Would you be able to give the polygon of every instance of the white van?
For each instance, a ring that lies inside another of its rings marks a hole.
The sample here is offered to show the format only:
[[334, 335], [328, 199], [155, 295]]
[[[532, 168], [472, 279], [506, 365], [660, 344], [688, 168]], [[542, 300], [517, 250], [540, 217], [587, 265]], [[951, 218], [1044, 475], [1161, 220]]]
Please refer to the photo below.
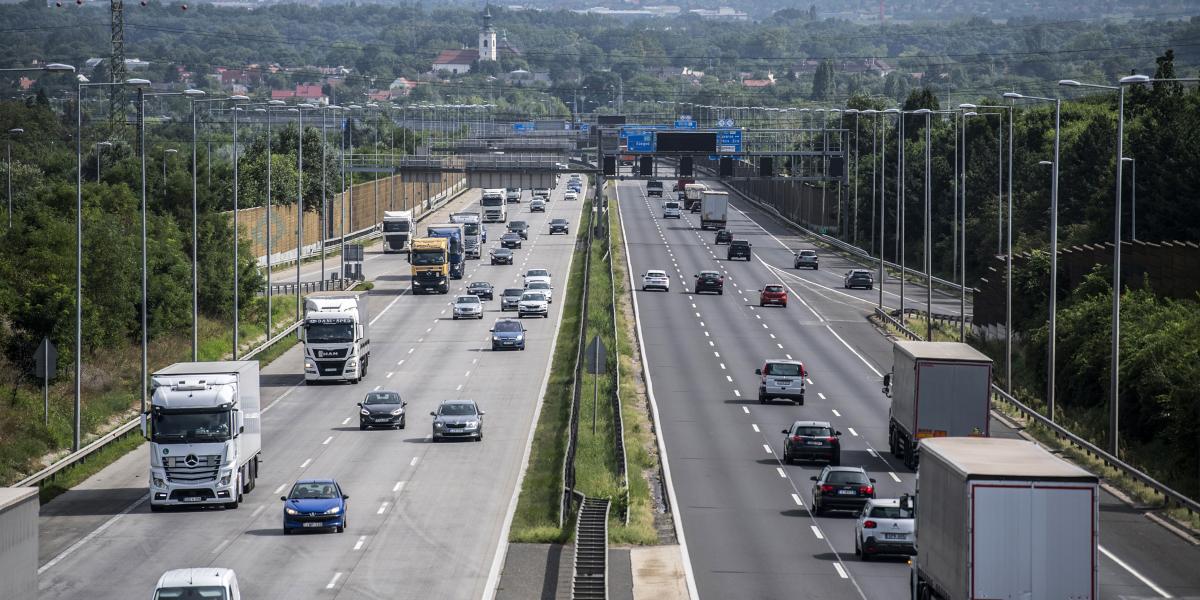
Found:
[[167, 571], [160, 577], [152, 600], [241, 600], [236, 575], [232, 569], [222, 568], [187, 568]]
[[663, 203], [663, 219], [672, 218], [681, 219], [681, 203], [677, 201], [669, 200]]

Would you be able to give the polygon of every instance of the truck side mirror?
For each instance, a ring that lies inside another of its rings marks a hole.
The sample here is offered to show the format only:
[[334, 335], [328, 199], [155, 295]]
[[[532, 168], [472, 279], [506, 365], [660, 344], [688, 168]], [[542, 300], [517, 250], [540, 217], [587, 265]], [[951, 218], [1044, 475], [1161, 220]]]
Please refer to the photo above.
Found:
[[892, 374], [888, 373], [883, 376], [883, 386], [886, 387], [890, 387]]

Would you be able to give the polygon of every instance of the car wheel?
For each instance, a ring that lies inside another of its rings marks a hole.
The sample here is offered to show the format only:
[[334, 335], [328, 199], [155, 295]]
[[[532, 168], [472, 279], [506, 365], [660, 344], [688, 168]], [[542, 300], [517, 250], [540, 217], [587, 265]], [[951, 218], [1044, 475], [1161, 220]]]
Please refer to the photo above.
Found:
[[364, 424], [360, 423], [359, 426], [360, 431], [368, 429], [366, 428], [368, 427]]
[[765, 303], [760, 301], [759, 306], [760, 307], [764, 307], [765, 305]]
[[814, 270], [819, 270], [819, 266], [815, 266], [815, 265], [811, 268]]
[[399, 429], [405, 429], [406, 427], [406, 416], [405, 416], [403, 417], [402, 417], [399, 423]]
[[856, 533], [855, 550], [855, 555], [861, 557], [862, 553], [859, 541], [858, 535]]
[[718, 290], [717, 293], [719, 295], [723, 295], [723, 290]]
[[758, 398], [760, 404], [766, 404], [767, 400], [768, 399], [764, 396], [760, 394]]
[[345, 530], [345, 521], [343, 521], [343, 525], [335, 527], [336, 534], [337, 533], [343, 533]]
[[284, 536], [289, 535], [293, 532], [291, 530], [285, 527], [282, 530]]
[[818, 503], [814, 501], [813, 510], [814, 515], [819, 516], [823, 515], [825, 511], [823, 507]]
[[150, 508], [151, 512], [162, 512], [164, 511], [166, 507], [161, 505], [150, 504]]

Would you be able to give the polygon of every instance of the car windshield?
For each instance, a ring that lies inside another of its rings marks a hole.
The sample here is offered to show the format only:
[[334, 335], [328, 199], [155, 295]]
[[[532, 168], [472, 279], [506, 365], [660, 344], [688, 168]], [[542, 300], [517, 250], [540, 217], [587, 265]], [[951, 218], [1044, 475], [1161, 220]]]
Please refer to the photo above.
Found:
[[529, 289], [535, 289], [542, 290], [551, 289], [550, 285], [547, 283], [539, 281], [535, 281], [529, 285]]
[[466, 403], [451, 403], [441, 405], [440, 410], [440, 415], [455, 416], [462, 416], [473, 415], [477, 412], [474, 405]]
[[775, 376], [793, 377], [797, 377], [801, 375], [801, 368], [799, 364], [783, 363], [768, 363], [764, 370], [764, 374]]
[[494, 332], [499, 333], [522, 332], [522, 326], [518, 323], [511, 321], [497, 322], [494, 327]]
[[552, 219], [551, 224], [561, 225], [565, 225], [569, 222], [565, 219]]
[[479, 298], [475, 296], [461, 296], [456, 299], [456, 303], [461, 304], [479, 304], [480, 302]]
[[900, 507], [884, 506], [876, 506], [871, 509], [869, 516], [873, 518], [896, 519], [914, 519], [912, 511]]
[[518, 234], [510, 232], [503, 234], [502, 239], [508, 240], [511, 240], [520, 239]]
[[155, 600], [227, 600], [228, 597], [224, 588], [215, 586], [199, 586], [197, 587], [174, 587], [160, 588], [156, 591]]
[[490, 284], [482, 282], [477, 282], [469, 285], [469, 289], [474, 289], [485, 290], [490, 288], [491, 286]]
[[871, 276], [869, 272], [865, 271], [853, 271], [851, 274], [852, 277], [869, 277]]
[[701, 272], [698, 277], [707, 278], [719, 278], [719, 274], [716, 272]]
[[493, 254], [498, 255], [508, 255], [512, 253], [510, 249], [504, 248], [497, 248], [492, 251]]
[[830, 471], [825, 478], [825, 483], [836, 484], [868, 484], [868, 478], [862, 472], [856, 471]]
[[401, 400], [399, 394], [394, 392], [385, 392], [381, 391], [368, 393], [363, 403], [364, 405], [395, 404], [399, 404]]
[[519, 297], [523, 295], [524, 291], [523, 289], [513, 288], [505, 289], [502, 295], [505, 296], [514, 296]]
[[523, 229], [527, 227], [527, 224], [523, 221], [514, 221], [509, 224], [509, 228], [515, 230], [519, 229]]
[[288, 498], [295, 499], [334, 499], [340, 497], [336, 485], [331, 482], [303, 482], [295, 484], [290, 493]]
[[772, 293], [778, 293], [783, 291], [783, 287], [779, 285], [769, 285], [764, 287], [764, 291]]
[[525, 293], [521, 298], [522, 301], [545, 301], [547, 297], [543, 294], [539, 293]]
[[828, 427], [818, 426], [797, 426], [794, 431], [794, 435], [810, 437], [832, 437], [832, 432]]
[[532, 269], [526, 272], [526, 277], [549, 277], [550, 275], [549, 271], [544, 269]]
[[154, 411], [152, 422], [153, 440], [160, 443], [167, 442], [193, 443], [222, 442], [230, 439], [232, 414], [230, 410], [218, 410], [209, 412], [170, 412]]

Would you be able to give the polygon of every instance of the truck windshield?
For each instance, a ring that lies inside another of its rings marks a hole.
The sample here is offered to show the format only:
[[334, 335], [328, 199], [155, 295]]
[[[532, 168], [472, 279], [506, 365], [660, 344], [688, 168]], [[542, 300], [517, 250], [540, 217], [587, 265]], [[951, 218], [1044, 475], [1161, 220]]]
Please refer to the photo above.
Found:
[[424, 266], [437, 265], [443, 265], [446, 261], [445, 253], [441, 251], [414, 251], [411, 256], [411, 263], [414, 265]]
[[481, 202], [481, 206], [500, 206], [504, 205], [505, 201], [504, 197], [498, 196], [483, 196]]
[[228, 597], [224, 588], [213, 586], [201, 586], [199, 587], [182, 587], [160, 588], [156, 591], [155, 600], [227, 600]]
[[227, 409], [208, 412], [153, 412], [152, 439], [158, 443], [193, 443], [222, 442], [230, 439], [231, 425], [231, 411]]
[[334, 322], [332, 323], [308, 323], [305, 327], [305, 338], [308, 343], [346, 343], [354, 341], [354, 325], [350, 322]]
[[464, 223], [464, 231], [466, 235], [471, 236], [477, 236], [480, 232], [480, 223]]
[[385, 233], [405, 233], [410, 231], [411, 222], [407, 221], [384, 221], [383, 226]]

